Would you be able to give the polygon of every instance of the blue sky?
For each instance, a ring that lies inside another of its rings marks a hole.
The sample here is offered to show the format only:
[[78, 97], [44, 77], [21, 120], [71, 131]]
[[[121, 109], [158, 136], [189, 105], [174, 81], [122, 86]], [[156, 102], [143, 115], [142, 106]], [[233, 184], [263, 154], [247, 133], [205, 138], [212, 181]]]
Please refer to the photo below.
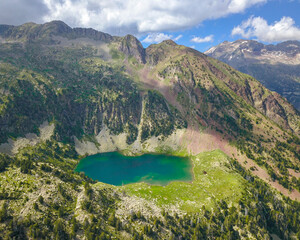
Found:
[[[271, 0], [251, 7], [240, 13], [235, 14], [231, 14], [228, 16], [217, 19], [203, 21], [202, 23], [185, 30], [172, 32], [170, 31], [162, 32], [167, 35], [172, 35], [174, 40], [178, 35], [182, 36], [179, 40], [175, 41], [179, 44], [191, 47], [203, 52], [214, 46], [226, 41], [234, 41], [238, 39], [245, 38], [239, 34], [232, 35], [232, 31], [234, 28], [250, 18], [260, 17], [266, 20], [269, 25], [273, 25], [284, 17], [289, 17], [293, 19], [295, 23], [294, 26], [300, 29], [300, 1]], [[273, 44], [285, 40], [275, 39], [267, 41], [257, 36], [250, 36], [246, 38], [257, 40], [266, 44]], [[208, 36], [212, 36], [210, 41], [199, 43], [190, 41], [195, 37], [204, 38]], [[149, 43], [143, 41], [143, 46], [147, 47]], [[139, 38], [142, 41], [148, 36], [146, 35]], [[299, 36], [293, 39], [296, 40], [300, 40]], [[284, 32], [283, 35], [287, 35]]]
[[181, 44], [192, 47], [200, 51], [204, 51], [226, 40], [231, 41], [239, 39], [254, 39], [266, 43], [274, 43], [289, 40], [300, 40], [300, 0], [40, 0], [0, 0], [0, 24], [18, 25], [29, 22], [43, 23], [54, 20], [61, 20], [73, 27], [83, 27], [92, 28], [115, 35], [133, 34], [140, 39], [145, 47], [151, 44], [170, 38]]

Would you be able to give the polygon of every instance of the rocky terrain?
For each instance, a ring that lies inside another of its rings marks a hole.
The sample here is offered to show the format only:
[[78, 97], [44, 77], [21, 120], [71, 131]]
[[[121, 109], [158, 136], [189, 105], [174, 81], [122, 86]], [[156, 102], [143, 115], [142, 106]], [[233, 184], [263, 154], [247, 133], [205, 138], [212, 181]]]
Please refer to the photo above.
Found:
[[217, 46], [212, 48], [204, 53], [222, 61], [232, 66], [242, 72], [253, 76], [269, 89], [277, 92], [287, 99], [290, 102], [299, 110], [300, 108], [300, 66], [300, 41], [288, 41], [280, 43], [276, 45], [265, 45], [253, 40], [238, 40], [234, 42], [228, 42], [226, 41]]
[[[41, 239], [46, 237], [58, 239], [236, 239], [271, 239], [271, 233], [284, 238], [297, 238], [300, 234], [298, 225], [299, 215], [300, 184], [299, 177], [300, 121], [299, 112], [284, 98], [266, 88], [254, 78], [238, 71], [226, 64], [185, 46], [178, 45], [170, 40], [144, 48], [134, 36], [116, 37], [91, 29], [71, 28], [61, 21], [56, 21], [40, 25], [29, 23], [17, 27], [0, 25], [0, 172], [0, 238]], [[175, 182], [165, 187], [137, 183], [118, 187], [94, 181], [74, 171], [77, 162], [86, 155], [117, 150], [125, 154], [134, 155], [148, 152], [174, 155], [189, 156], [193, 164], [194, 179], [192, 183]]]

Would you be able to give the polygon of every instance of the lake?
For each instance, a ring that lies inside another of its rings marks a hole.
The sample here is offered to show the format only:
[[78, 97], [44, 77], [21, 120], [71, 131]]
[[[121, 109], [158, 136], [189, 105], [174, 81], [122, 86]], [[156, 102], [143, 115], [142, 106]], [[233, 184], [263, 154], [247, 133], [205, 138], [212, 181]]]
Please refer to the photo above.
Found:
[[102, 182], [118, 186], [131, 183], [140, 182], [144, 182], [156, 185], [166, 185], [173, 181], [192, 181], [193, 177], [192, 174], [192, 163], [188, 157], [179, 157], [166, 155], [150, 154], [146, 154], [139, 156], [125, 156], [117, 152], [112, 152], [108, 153], [102, 153], [86, 157], [80, 161], [75, 170], [77, 172], [83, 172], [92, 179]]

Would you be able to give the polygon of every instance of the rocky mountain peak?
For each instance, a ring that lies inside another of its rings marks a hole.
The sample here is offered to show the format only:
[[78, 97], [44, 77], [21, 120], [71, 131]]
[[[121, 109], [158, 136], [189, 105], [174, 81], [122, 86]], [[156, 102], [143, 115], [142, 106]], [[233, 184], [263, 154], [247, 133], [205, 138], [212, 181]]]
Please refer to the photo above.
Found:
[[135, 37], [132, 35], [126, 35], [126, 36], [122, 38], [119, 50], [126, 54], [126, 55], [135, 57], [140, 63], [144, 63], [146, 62], [145, 57], [145, 50], [142, 45], [140, 41]]
[[165, 40], [161, 43], [173, 46], [176, 46], [177, 45], [173, 40], [169, 39], [167, 40]]
[[266, 45], [253, 40], [245, 40], [241, 39], [233, 42], [224, 42], [206, 51], [205, 54], [227, 63], [235, 68], [256, 78], [271, 90], [277, 92], [288, 99], [298, 109], [300, 109], [300, 96], [299, 98], [300, 85], [299, 81], [300, 77], [300, 41], [287, 41], [282, 43]]
[[276, 45], [271, 44], [269, 45], [265, 45], [261, 43], [254, 40], [246, 40], [240, 39], [233, 42], [226, 41], [212, 48], [204, 53], [210, 56], [215, 57], [223, 61], [229, 61], [233, 62], [237, 60], [236, 57], [243, 58], [251, 59], [255, 59], [264, 62], [276, 63], [291, 64], [300, 64], [300, 41], [288, 41], [280, 43]]
[[64, 34], [72, 32], [72, 28], [70, 27], [65, 23], [64, 22], [55, 20], [56, 21], [51, 21], [51, 22], [40, 25], [42, 31], [46, 31], [48, 30], [50, 34], [58, 35], [60, 34]]
[[0, 25], [0, 36], [5, 39], [9, 40], [26, 41], [36, 41], [53, 42], [53, 36], [59, 36], [64, 37], [69, 39], [82, 38], [89, 38], [94, 40], [98, 40], [106, 42], [109, 42], [113, 40], [113, 37], [111, 35], [98, 31], [91, 28], [72, 28], [65, 23], [61, 21], [52, 21], [44, 24], [26, 23], [22, 25], [18, 26]]

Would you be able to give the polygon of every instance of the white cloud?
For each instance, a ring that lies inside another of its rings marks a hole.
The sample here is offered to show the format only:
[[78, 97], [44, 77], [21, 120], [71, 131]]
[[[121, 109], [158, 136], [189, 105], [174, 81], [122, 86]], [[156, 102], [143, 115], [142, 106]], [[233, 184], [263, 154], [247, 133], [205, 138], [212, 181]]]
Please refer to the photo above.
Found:
[[213, 39], [214, 35], [211, 35], [207, 36], [203, 38], [199, 37], [195, 37], [190, 40], [191, 42], [200, 43], [209, 42], [213, 42]]
[[159, 43], [165, 40], [169, 40], [170, 39], [174, 41], [178, 41], [179, 39], [183, 37], [183, 35], [179, 35], [174, 38], [173, 39], [173, 35], [170, 35], [162, 33], [152, 33], [150, 34], [146, 37], [146, 38], [142, 40], [142, 42], [147, 43]]
[[165, 1], [157, 0], [100, 0], [42, 0], [50, 12], [44, 16], [44, 21], [57, 20], [61, 20], [72, 26], [88, 27], [92, 27], [96, 29], [118, 35], [127, 33], [138, 34], [178, 30], [198, 25], [203, 21], [209, 19], [214, 19], [226, 16], [235, 13], [242, 12], [247, 8], [256, 4], [266, 2], [267, 0], [200, 0], [163, 0]]
[[177, 41], [183, 37], [183, 35], [181, 34], [179, 35], [172, 40]]
[[143, 40], [142, 41], [142, 42], [147, 43], [159, 43], [165, 40], [172, 39], [173, 36], [172, 35], [168, 35], [163, 33], [152, 33], [154, 34], [150, 34]]
[[232, 0], [229, 5], [229, 11], [232, 13], [237, 13], [242, 12], [247, 8], [251, 6], [259, 3], [263, 3], [267, 1], [255, 0], [250, 1], [246, 0]]
[[44, 15], [48, 14], [48, 9], [43, 2], [44, 1], [36, 0], [0, 0], [0, 24], [9, 24], [18, 25], [23, 24], [26, 22], [41, 22]]
[[240, 35], [244, 38], [250, 38], [254, 37], [261, 41], [270, 42], [276, 42], [290, 40], [300, 40], [300, 28], [296, 26], [294, 20], [289, 17], [282, 17], [280, 21], [276, 21], [273, 25], [268, 25], [267, 21], [260, 17], [252, 17], [247, 20], [243, 22], [232, 30], [232, 35]]

